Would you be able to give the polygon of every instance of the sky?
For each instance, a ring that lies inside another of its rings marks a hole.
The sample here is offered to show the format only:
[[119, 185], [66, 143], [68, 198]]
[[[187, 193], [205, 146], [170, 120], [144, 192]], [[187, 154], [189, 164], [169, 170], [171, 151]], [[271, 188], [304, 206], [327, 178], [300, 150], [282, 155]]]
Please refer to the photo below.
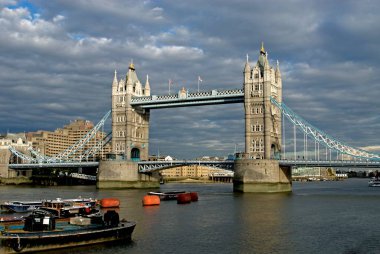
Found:
[[[55, 130], [78, 118], [86, 119], [97, 123], [111, 107], [111, 87], [115, 69], [119, 79], [125, 77], [129, 64], [133, 61], [138, 76], [143, 85], [148, 73], [152, 94], [168, 94], [168, 79], [173, 80], [172, 92], [184, 87], [191, 92], [197, 90], [198, 75], [203, 79], [200, 90], [225, 89], [241, 89], [243, 84], [243, 70], [248, 53], [251, 66], [256, 64], [262, 41], [272, 66], [279, 60], [283, 83], [283, 100], [286, 105], [309, 122], [330, 135], [350, 145], [380, 153], [380, 32], [380, 4], [377, 0], [349, 1], [313, 0], [265, 1], [248, 0], [228, 1], [173, 1], [79, 0], [73, 1], [55, 0], [51, 1], [39, 0], [32, 1], [0, 0], [0, 133], [10, 132], [14, 133], [41, 130]], [[244, 148], [244, 111], [242, 103], [210, 106], [151, 110], [150, 124], [150, 154], [164, 154], [179, 158], [194, 158], [205, 155], [222, 156]]]

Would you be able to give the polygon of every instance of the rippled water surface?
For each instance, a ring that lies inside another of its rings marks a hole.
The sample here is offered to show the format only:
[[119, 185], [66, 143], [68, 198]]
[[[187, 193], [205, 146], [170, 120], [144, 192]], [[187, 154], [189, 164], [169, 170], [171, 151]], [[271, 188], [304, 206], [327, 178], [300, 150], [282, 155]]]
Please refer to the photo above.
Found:
[[345, 181], [335, 182], [293, 182], [293, 192], [289, 194], [271, 194], [233, 193], [231, 184], [169, 184], [161, 185], [161, 191], [185, 190], [198, 192], [199, 201], [184, 205], [179, 205], [174, 201], [162, 201], [160, 206], [152, 207], [142, 207], [141, 200], [148, 190], [98, 190], [93, 186], [25, 187], [9, 186], [0, 186], [0, 201], [13, 200], [31, 200], [49, 198], [73, 198], [78, 196], [99, 198], [114, 197], [121, 199], [120, 217], [137, 222], [132, 243], [107, 246], [100, 246], [71, 249], [55, 253], [221, 253], [380, 253], [380, 188], [368, 188], [366, 179], [350, 179]]

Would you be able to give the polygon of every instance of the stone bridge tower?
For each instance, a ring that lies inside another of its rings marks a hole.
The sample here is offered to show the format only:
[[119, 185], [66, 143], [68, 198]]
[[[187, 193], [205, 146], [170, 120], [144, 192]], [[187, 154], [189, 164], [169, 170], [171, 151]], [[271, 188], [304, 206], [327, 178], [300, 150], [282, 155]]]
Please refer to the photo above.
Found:
[[249, 65], [248, 58], [244, 68], [244, 96], [245, 118], [245, 153], [239, 158], [235, 159], [234, 187], [234, 191], [243, 192], [284, 192], [291, 191], [291, 173], [290, 168], [283, 168], [279, 166], [278, 160], [280, 156], [281, 146], [281, 111], [270, 102], [271, 96], [279, 102], [282, 102], [282, 84], [281, 75], [278, 62], [276, 68], [270, 67], [267, 57], [267, 53], [262, 45], [257, 63], [253, 68]]
[[142, 160], [148, 160], [149, 126], [149, 120], [150, 114], [149, 110], [134, 108], [131, 105], [131, 101], [132, 97], [141, 96], [150, 96], [150, 88], [148, 76], [147, 76], [145, 88], [140, 82], [137, 76], [135, 68], [133, 63], [131, 63], [127, 72], [125, 80], [121, 79], [118, 82], [116, 70], [112, 86], [112, 153], [123, 157], [127, 160], [137, 161]]
[[251, 68], [247, 59], [244, 70], [244, 92], [245, 96], [244, 100], [245, 114], [245, 152], [249, 159], [279, 159], [281, 148], [281, 113], [278, 108], [271, 104], [270, 97], [274, 98], [281, 103], [282, 99], [282, 85], [281, 74], [278, 62], [275, 69], [268, 64], [267, 53], [262, 45], [260, 52], [259, 58], [255, 66]]

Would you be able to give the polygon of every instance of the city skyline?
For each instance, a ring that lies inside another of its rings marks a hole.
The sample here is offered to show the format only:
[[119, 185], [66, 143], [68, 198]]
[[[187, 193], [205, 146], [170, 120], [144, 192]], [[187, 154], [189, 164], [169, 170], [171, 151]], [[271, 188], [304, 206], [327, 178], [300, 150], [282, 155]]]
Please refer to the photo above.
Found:
[[[380, 118], [377, 111], [380, 107], [379, 92], [380, 75], [379, 68], [380, 51], [376, 48], [380, 41], [380, 35], [376, 34], [380, 19], [377, 15], [380, 7], [375, 1], [357, 2], [347, 0], [343, 6], [340, 1], [295, 1], [289, 2], [275, 1], [203, 2], [199, 1], [172, 3], [157, 1], [134, 2], [130, 1], [78, 1], [74, 2], [60, 1], [49, 2], [0, 0], [0, 29], [2, 33], [0, 67], [1, 88], [0, 99], [0, 133], [11, 132], [35, 131], [39, 129], [53, 130], [78, 118], [87, 119], [97, 123], [111, 107], [111, 86], [115, 69], [118, 73], [118, 78], [125, 78], [129, 63], [133, 61], [140, 81], [145, 84], [145, 76], [149, 75], [151, 94], [167, 94], [172, 79], [171, 93], [176, 92], [183, 87], [191, 91], [216, 89], [237, 89], [243, 86], [243, 70], [248, 52], [250, 65], [256, 65], [262, 40], [269, 54], [268, 58], [272, 66], [279, 59], [283, 80], [283, 98], [285, 103], [309, 122], [340, 140], [357, 147], [379, 146]], [[220, 156], [233, 152], [236, 144], [243, 150], [244, 142], [244, 110], [242, 104], [152, 110], [150, 125], [150, 150], [153, 155], [157, 151], [180, 158], [195, 158], [201, 155]]]

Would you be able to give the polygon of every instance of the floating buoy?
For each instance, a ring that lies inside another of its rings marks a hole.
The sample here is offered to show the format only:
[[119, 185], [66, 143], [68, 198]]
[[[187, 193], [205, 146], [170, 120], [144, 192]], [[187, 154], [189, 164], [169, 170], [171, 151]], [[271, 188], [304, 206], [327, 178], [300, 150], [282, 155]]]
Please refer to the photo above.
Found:
[[191, 200], [192, 202], [197, 201], [198, 201], [198, 193], [196, 192], [190, 192]]
[[177, 199], [177, 204], [181, 204], [190, 203], [191, 201], [191, 197], [190, 193], [181, 193], [183, 194], [178, 194]]
[[160, 205], [160, 200], [159, 196], [153, 195], [145, 195], [143, 198], [142, 202], [143, 206], [147, 206]]
[[108, 208], [119, 207], [120, 203], [119, 199], [115, 198], [104, 198], [100, 200], [100, 206], [103, 208]]

